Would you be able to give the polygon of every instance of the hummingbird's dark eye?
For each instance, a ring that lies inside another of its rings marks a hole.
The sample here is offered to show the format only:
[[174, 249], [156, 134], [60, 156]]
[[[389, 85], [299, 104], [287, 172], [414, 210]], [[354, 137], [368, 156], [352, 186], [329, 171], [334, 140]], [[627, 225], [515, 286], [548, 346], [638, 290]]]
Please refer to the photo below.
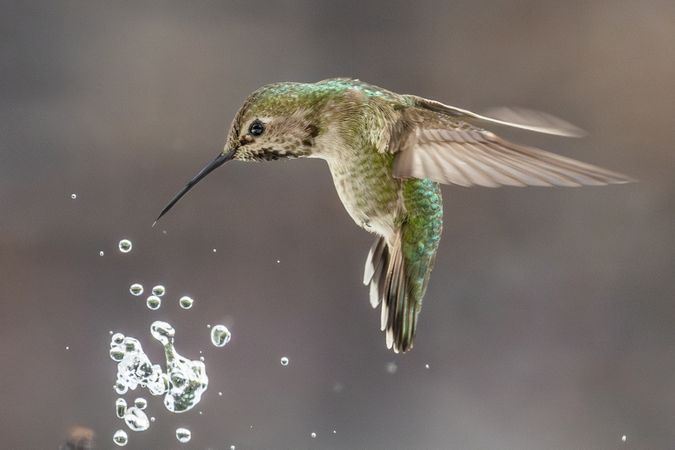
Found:
[[253, 136], [260, 136], [264, 131], [265, 127], [263, 122], [257, 119], [253, 121], [249, 127], [249, 134]]

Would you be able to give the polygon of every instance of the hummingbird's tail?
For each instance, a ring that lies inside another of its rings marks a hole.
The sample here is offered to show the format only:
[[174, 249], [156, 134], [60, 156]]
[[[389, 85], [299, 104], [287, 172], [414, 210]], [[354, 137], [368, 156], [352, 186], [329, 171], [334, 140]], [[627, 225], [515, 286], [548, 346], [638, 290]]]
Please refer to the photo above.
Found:
[[422, 300], [435, 254], [435, 248], [431, 261], [416, 261], [406, 257], [404, 250], [403, 233], [399, 232], [389, 244], [384, 237], [379, 237], [371, 247], [366, 263], [364, 274], [364, 284], [369, 285], [371, 307], [376, 308], [381, 302], [381, 330], [385, 332], [387, 348], [393, 349], [396, 353], [412, 350], [418, 317], [422, 304]]

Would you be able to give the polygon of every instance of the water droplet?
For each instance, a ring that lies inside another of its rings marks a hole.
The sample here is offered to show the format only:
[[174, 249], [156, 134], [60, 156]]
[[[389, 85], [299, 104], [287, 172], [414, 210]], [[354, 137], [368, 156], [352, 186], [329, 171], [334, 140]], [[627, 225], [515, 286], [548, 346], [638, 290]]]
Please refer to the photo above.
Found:
[[77, 195], [76, 193], [72, 193], [70, 197], [74, 200], [77, 199]]
[[176, 431], [176, 437], [178, 441], [182, 443], [186, 443], [190, 441], [191, 437], [191, 431], [186, 428], [177, 428]]
[[204, 356], [200, 356], [199, 359], [200, 361], [204, 362], [205, 360]]
[[157, 296], [153, 295], [152, 295], [147, 298], [146, 303], [147, 307], [152, 310], [156, 310], [160, 308], [161, 304], [161, 298]]
[[153, 422], [153, 424], [156, 420], [157, 419], [153, 416], [151, 417], [150, 418], [150, 422]]
[[314, 439], [314, 438], [318, 437], [317, 436], [316, 432], [311, 432], [310, 436]]
[[125, 422], [129, 428], [133, 431], [146, 431], [149, 427], [149, 421], [144, 411], [135, 406], [129, 408], [124, 416]]
[[137, 296], [141, 296], [144, 291], [144, 290], [143, 286], [139, 283], [134, 283], [130, 286], [129, 290], [132, 295]]
[[207, 324], [206, 326], [207, 328], [211, 328], [211, 324]]
[[116, 347], [110, 349], [110, 355], [111, 359], [117, 362], [120, 362], [123, 358], [125, 354], [125, 352]]
[[125, 416], [127, 408], [127, 404], [126, 400], [122, 398], [118, 398], [115, 403], [116, 414], [118, 418], [122, 419]]
[[156, 296], [161, 297], [165, 294], [165, 287], [162, 285], [157, 285], [152, 288], [152, 294]]
[[392, 374], [396, 373], [396, 372], [398, 368], [396, 363], [394, 362], [390, 362], [386, 364], [386, 369], [387, 373]]
[[146, 399], [142, 397], [139, 397], [134, 400], [134, 406], [141, 410], [145, 410], [147, 406], [147, 401]]
[[283, 357], [281, 357], [280, 362], [282, 366], [288, 366], [289, 362], [289, 358], [285, 356]]
[[218, 394], [220, 396], [224, 395], [223, 394], [222, 391], [219, 391]]
[[65, 350], [69, 350], [70, 347], [69, 346], [65, 346]]
[[127, 385], [118, 381], [118, 382], [115, 383], [114, 388], [115, 392], [120, 395], [124, 395], [128, 390], [128, 389]]
[[235, 445], [231, 445], [230, 448], [230, 450], [236, 450], [236, 446]]
[[185, 309], [189, 309], [192, 308], [194, 301], [191, 297], [187, 296], [182, 296], [179, 300], [179, 304], [181, 308]]
[[119, 241], [118, 247], [121, 253], [129, 253], [132, 249], [132, 242], [127, 239], [123, 239]]
[[113, 436], [113, 442], [119, 446], [126, 446], [128, 442], [128, 438], [127, 433], [123, 430], [120, 429], [115, 432]]
[[428, 369], [430, 368], [430, 366], [427, 362], [427, 364], [425, 364], [425, 368]]
[[99, 251], [99, 256], [104, 256], [104, 251]]
[[203, 415], [203, 411], [202, 413], [201, 409], [198, 413], [199, 415]]
[[229, 342], [231, 338], [231, 334], [227, 327], [219, 324], [211, 328], [211, 341], [214, 346], [219, 347], [223, 347]]
[[336, 430], [335, 429], [331, 432], [334, 434], [336, 434]]
[[625, 435], [621, 435], [623, 436], [621, 438], [622, 442], [626, 442], [627, 440], [627, 436]]
[[276, 260], [276, 263], [279, 264], [280, 264], [280, 260]]
[[214, 248], [212, 249], [213, 253], [216, 253], [218, 251], [216, 250], [218, 249]]
[[173, 339], [175, 335], [175, 329], [171, 325], [166, 322], [160, 321], [154, 321], [151, 326], [151, 335], [163, 345], [166, 346], [173, 342]]
[[121, 333], [116, 333], [112, 335], [111, 340], [111, 345], [110, 343], [111, 348], [118, 345], [122, 344], [124, 340], [125, 336]]

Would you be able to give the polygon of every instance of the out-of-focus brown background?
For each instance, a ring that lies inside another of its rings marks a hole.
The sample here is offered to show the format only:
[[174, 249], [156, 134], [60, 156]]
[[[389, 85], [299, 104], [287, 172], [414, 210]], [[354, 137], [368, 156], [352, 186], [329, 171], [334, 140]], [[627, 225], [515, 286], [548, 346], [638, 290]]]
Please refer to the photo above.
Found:
[[[146, 433], [130, 433], [129, 449], [310, 449], [663, 449], [675, 447], [675, 210], [674, 155], [675, 5], [672, 1], [616, 2], [503, 1], [490, 2], [308, 1], [287, 2], [2, 2], [0, 25], [0, 399], [2, 449], [57, 449], [73, 425], [94, 429], [98, 448], [113, 448], [111, 433], [125, 425], [114, 416], [114, 362], [108, 358], [109, 329], [138, 337], [155, 361], [161, 360], [160, 345], [150, 339], [149, 324], [158, 318], [176, 326], [178, 351], [195, 359], [203, 349], [211, 385], [198, 409], [179, 416], [164, 411], [159, 398], [150, 398], [148, 413], [158, 418]], [[394, 355], [387, 351], [360, 277], [371, 237], [356, 227], [342, 209], [325, 164], [317, 160], [225, 166], [200, 185], [154, 229], [149, 226], [169, 198], [221, 148], [230, 120], [247, 94], [262, 84], [281, 80], [314, 81], [333, 76], [354, 76], [399, 92], [414, 93], [475, 110], [502, 104], [550, 111], [589, 130], [587, 139], [569, 140], [509, 132], [510, 137], [636, 176], [640, 184], [585, 189], [468, 189], [445, 186], [445, 230], [412, 354]], [[161, 281], [168, 288], [162, 309], [152, 313], [127, 287], [138, 280], [148, 289]], [[224, 350], [210, 346], [206, 323], [229, 323], [233, 340]], [[194, 432], [190, 445], [180, 445], [173, 436], [176, 426], [186, 426]], [[187, 292], [197, 300], [192, 311], [179, 310], [176, 299]], [[134, 241], [133, 252], [123, 255], [115, 247], [122, 236]], [[288, 368], [278, 364], [284, 354], [291, 359]]]

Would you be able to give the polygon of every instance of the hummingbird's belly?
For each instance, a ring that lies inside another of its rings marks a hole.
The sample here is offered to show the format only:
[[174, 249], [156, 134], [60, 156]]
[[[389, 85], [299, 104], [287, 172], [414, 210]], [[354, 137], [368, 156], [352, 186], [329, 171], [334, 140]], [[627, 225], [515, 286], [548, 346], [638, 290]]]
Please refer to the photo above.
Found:
[[375, 232], [383, 236], [391, 236], [396, 228], [397, 220], [400, 215], [402, 205], [401, 196], [401, 181], [392, 176], [392, 170], [393, 156], [388, 154], [372, 153], [368, 155], [359, 155], [352, 161], [328, 161], [329, 166], [338, 195], [345, 208], [356, 224], [370, 232]]

